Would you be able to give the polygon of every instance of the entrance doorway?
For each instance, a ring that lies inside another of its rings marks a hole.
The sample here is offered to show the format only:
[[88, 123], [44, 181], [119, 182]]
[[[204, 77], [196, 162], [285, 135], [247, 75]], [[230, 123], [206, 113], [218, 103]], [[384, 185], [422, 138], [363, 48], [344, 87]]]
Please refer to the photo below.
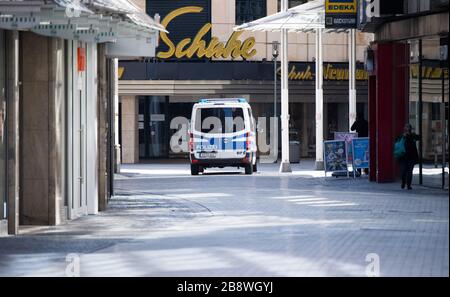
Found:
[[138, 120], [139, 136], [139, 158], [142, 160], [168, 158], [169, 156], [169, 134], [170, 130], [168, 108], [169, 102], [169, 98], [165, 96], [141, 96], [139, 99], [139, 116]]

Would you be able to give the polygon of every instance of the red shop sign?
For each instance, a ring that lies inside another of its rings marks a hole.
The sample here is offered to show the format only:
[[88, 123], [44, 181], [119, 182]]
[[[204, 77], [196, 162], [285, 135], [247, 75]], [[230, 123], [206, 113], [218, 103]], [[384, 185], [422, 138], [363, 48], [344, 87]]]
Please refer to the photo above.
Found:
[[86, 52], [85, 48], [83, 48], [79, 47], [78, 49], [77, 47], [77, 67], [79, 72], [81, 72], [85, 71], [86, 65]]

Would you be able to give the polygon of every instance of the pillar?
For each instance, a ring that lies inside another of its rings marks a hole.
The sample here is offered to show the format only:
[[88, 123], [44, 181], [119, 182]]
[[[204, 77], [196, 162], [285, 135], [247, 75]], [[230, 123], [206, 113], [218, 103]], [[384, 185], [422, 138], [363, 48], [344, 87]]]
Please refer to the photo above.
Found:
[[[376, 95], [375, 103], [368, 103], [376, 105], [375, 117], [375, 121], [370, 121], [370, 130], [375, 131], [375, 159], [371, 161], [375, 163], [376, 177], [376, 181], [380, 183], [391, 182], [395, 181], [398, 176], [398, 165], [393, 155], [393, 148], [396, 137], [402, 134], [404, 125], [408, 120], [409, 69], [409, 48], [407, 44], [403, 43], [383, 43], [375, 46]], [[371, 125], [376, 125], [375, 128]]]
[[98, 202], [99, 211], [103, 211], [107, 209], [108, 195], [108, 168], [107, 164], [108, 160], [108, 100], [107, 66], [106, 49], [105, 44], [98, 44], [98, 93], [97, 97], [98, 127]]
[[20, 118], [21, 130], [20, 141], [21, 155], [20, 203], [21, 201], [20, 216], [21, 224], [30, 225], [55, 225], [61, 223], [66, 217], [64, 210], [64, 174], [63, 169], [64, 159], [64, 104], [65, 100], [64, 81], [64, 43], [62, 39], [44, 37], [30, 32], [23, 32], [21, 38], [21, 68], [22, 85]]
[[324, 98], [323, 88], [323, 39], [322, 41], [323, 35], [322, 29], [316, 29], [316, 40], [315, 44], [316, 50], [316, 83], [315, 106], [316, 134], [316, 162], [315, 164], [316, 170], [323, 170], [324, 168], [323, 133], [324, 127], [323, 104], [323, 96]]
[[121, 96], [122, 116], [122, 125], [121, 129], [122, 141], [121, 147], [122, 153], [122, 164], [132, 164], [139, 163], [139, 150], [138, 117], [138, 101], [137, 97], [133, 96]]
[[8, 131], [7, 138], [7, 179], [8, 219], [8, 233], [13, 235], [19, 233], [19, 144], [19, 35], [18, 31], [5, 31], [6, 45], [6, 58], [7, 92], [6, 96], [7, 104], [7, 127]]

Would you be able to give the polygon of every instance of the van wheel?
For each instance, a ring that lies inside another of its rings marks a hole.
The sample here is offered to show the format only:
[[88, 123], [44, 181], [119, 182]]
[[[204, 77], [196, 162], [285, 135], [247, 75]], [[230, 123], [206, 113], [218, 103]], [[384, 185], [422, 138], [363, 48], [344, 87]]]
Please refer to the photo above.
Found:
[[199, 167], [200, 166], [196, 165], [191, 164], [191, 175], [195, 176], [199, 174]]
[[252, 175], [253, 173], [253, 168], [254, 170], [253, 164], [248, 164], [246, 165], [245, 166], [245, 174], [248, 175]]
[[253, 166], [253, 172], [257, 172], [257, 164], [256, 162]]

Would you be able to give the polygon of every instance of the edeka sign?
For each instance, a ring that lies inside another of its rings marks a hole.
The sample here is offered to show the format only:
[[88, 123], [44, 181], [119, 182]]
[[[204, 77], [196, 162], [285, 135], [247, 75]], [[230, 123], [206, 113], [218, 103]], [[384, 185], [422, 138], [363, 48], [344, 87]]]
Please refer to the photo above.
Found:
[[357, 27], [357, 0], [326, 0], [325, 7], [325, 24], [326, 28], [344, 29], [355, 28]]
[[[256, 55], [256, 51], [254, 48], [255, 42], [255, 38], [251, 37], [243, 41], [239, 40], [242, 32], [234, 32], [226, 43], [220, 42], [218, 37], [212, 37], [208, 44], [203, 38], [211, 31], [212, 25], [211, 23], [206, 23], [198, 32], [194, 38], [189, 37], [182, 40], [176, 45], [164, 31], [159, 34], [162, 42], [167, 45], [168, 49], [157, 54], [157, 57], [161, 59], [168, 59], [176, 57], [177, 59], [186, 58], [190, 59], [194, 57], [201, 58], [222, 58], [226, 59], [231, 57], [234, 59], [241, 58], [248, 59]], [[174, 19], [181, 17], [186, 14], [203, 12], [203, 8], [198, 6], [188, 6], [174, 10], [165, 17], [161, 24], [167, 28]]]

